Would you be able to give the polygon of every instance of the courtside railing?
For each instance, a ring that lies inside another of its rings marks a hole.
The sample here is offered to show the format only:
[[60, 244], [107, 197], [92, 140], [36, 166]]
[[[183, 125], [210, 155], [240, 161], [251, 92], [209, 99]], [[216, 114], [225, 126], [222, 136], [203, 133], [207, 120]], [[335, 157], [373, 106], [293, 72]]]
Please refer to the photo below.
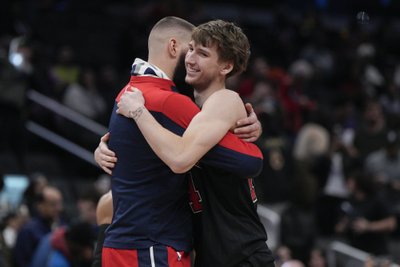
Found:
[[[56, 114], [71, 121], [76, 124], [98, 135], [99, 137], [103, 135], [107, 132], [107, 128], [100, 124], [67, 107], [57, 101], [34, 90], [29, 90], [27, 93], [27, 98], [37, 104], [38, 104]], [[93, 158], [93, 152], [86, 149], [57, 134], [43, 126], [30, 120], [26, 122], [26, 127], [29, 131], [78, 157], [87, 162], [93, 165], [98, 166]]]
[[328, 245], [327, 252], [327, 257], [328, 267], [362, 267], [367, 266], [366, 263], [370, 259], [373, 263], [374, 267], [382, 266], [395, 267], [399, 267], [399, 264], [390, 263], [390, 259], [383, 258], [377, 257], [368, 253], [358, 249], [339, 241], [333, 241]]
[[268, 242], [267, 240], [268, 245], [271, 250], [275, 250], [280, 244], [280, 230], [281, 218], [280, 214], [264, 205], [258, 203], [257, 208], [257, 212], [263, 225], [267, 232], [268, 236]]

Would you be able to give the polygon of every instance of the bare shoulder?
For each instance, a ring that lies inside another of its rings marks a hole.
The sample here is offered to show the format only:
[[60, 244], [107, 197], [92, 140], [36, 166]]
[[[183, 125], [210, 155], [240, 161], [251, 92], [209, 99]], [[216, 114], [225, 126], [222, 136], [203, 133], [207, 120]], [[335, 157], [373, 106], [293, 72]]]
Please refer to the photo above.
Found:
[[215, 102], [220, 103], [218, 104], [224, 103], [224, 105], [242, 106], [243, 102], [241, 98], [238, 93], [232, 90], [228, 89], [222, 89], [215, 92], [211, 95], [209, 97], [206, 102], [215, 103]]
[[223, 89], [219, 90], [212, 94], [215, 95], [217, 97], [228, 97], [234, 99], [241, 99], [238, 93], [232, 90], [228, 89]]
[[238, 93], [228, 89], [222, 89], [217, 91], [210, 95], [203, 105], [202, 110], [207, 112], [212, 115], [215, 119], [219, 118], [219, 119], [227, 121], [233, 124], [238, 120], [247, 116], [244, 104]]

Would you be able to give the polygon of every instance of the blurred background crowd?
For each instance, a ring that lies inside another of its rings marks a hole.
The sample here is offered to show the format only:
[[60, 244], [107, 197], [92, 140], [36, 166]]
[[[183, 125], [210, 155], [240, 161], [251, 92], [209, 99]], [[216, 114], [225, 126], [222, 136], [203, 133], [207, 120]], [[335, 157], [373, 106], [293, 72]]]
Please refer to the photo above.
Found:
[[[98, 199], [110, 189], [110, 180], [94, 163], [92, 154], [107, 126], [115, 96], [129, 79], [131, 65], [135, 57], [147, 58], [147, 35], [154, 23], [164, 16], [173, 15], [187, 19], [195, 25], [216, 18], [232, 21], [242, 27], [250, 40], [252, 54], [247, 72], [229, 79], [228, 88], [237, 91], [245, 101], [252, 104], [263, 126], [263, 133], [257, 143], [264, 153], [264, 169], [255, 181], [259, 204], [279, 214], [278, 232], [268, 233], [279, 238], [273, 246], [278, 266], [302, 266], [319, 267], [328, 266], [327, 247], [337, 240], [371, 256], [361, 266], [385, 266], [400, 262], [400, 99], [400, 2], [393, 0], [355, 0], [341, 1], [325, 0], [235, 1], [194, 1], [172, 0], [165, 1], [49, 0], [3, 0], [0, 13], [0, 171], [2, 176], [0, 202], [0, 266], [13, 267], [35, 266], [32, 260], [39, 247], [48, 251], [52, 249], [75, 256], [71, 266], [90, 266], [92, 247], [96, 233], [95, 211]], [[184, 94], [191, 95], [191, 90], [178, 80], [177, 84]]]

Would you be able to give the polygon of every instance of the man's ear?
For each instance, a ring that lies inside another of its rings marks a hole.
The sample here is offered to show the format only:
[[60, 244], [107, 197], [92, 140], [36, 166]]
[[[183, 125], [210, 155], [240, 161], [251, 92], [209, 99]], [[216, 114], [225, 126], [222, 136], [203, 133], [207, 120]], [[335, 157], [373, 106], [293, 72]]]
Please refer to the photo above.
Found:
[[226, 62], [222, 64], [221, 67], [221, 74], [225, 75], [225, 76], [229, 74], [233, 69], [233, 63], [231, 62]]
[[170, 38], [168, 44], [168, 50], [169, 54], [173, 57], [177, 57], [179, 53], [178, 52], [179, 49], [178, 48], [177, 40], [174, 38]]

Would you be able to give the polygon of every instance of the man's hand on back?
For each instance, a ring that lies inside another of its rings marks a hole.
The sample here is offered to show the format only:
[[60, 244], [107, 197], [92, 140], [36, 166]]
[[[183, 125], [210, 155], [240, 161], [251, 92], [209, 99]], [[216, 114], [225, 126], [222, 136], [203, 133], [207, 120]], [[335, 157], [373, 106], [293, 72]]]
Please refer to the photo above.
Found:
[[248, 117], [242, 119], [237, 122], [237, 126], [234, 130], [234, 132], [238, 137], [247, 142], [254, 142], [260, 137], [262, 133], [262, 129], [261, 124], [258, 119], [255, 113], [251, 104], [246, 102], [245, 106], [248, 114]]
[[111, 175], [112, 173], [112, 168], [114, 168], [115, 164], [117, 161], [117, 159], [114, 152], [110, 150], [109, 149], [107, 143], [109, 139], [109, 133], [106, 133], [103, 137], [102, 135], [99, 145], [96, 149], [94, 153], [94, 156], [95, 160], [100, 167], [107, 173]]

